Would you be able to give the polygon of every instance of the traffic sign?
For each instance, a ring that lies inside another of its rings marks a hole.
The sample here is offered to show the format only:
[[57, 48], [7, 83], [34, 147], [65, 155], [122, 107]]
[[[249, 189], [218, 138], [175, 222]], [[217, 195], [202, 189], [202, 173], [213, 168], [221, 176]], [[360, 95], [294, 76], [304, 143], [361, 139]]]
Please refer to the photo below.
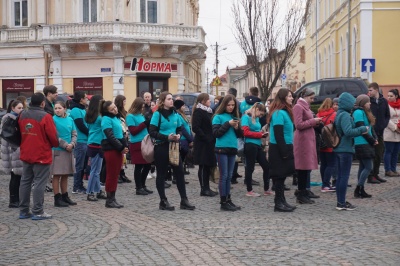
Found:
[[286, 74], [282, 74], [281, 77], [282, 80], [286, 80]]
[[361, 72], [369, 72], [367, 73], [375, 72], [375, 59], [362, 59], [361, 62]]
[[221, 86], [222, 84], [222, 83], [219, 77], [217, 75], [213, 80], [211, 85], [214, 86]]

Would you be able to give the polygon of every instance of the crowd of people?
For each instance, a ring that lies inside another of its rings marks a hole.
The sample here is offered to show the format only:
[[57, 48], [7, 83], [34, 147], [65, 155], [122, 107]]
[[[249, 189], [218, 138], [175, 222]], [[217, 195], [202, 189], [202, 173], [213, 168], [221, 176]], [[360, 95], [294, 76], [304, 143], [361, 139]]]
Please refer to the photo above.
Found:
[[[72, 193], [85, 193], [90, 203], [105, 199], [105, 208], [123, 208], [116, 198], [118, 183], [131, 182], [124, 172], [127, 161], [134, 164], [134, 180], [137, 195], [144, 196], [154, 193], [145, 184], [152, 171], [156, 173], [156, 188], [160, 198], [159, 209], [172, 211], [176, 208], [167, 200], [166, 192], [168, 175], [172, 175], [180, 196], [180, 209], [194, 210], [195, 206], [189, 201], [186, 191], [185, 159], [190, 152], [197, 167], [201, 196], [210, 197], [220, 196], [220, 208], [224, 211], [237, 211], [242, 208], [232, 202], [231, 185], [237, 183], [237, 156], [240, 151], [245, 170], [246, 197], [261, 197], [252, 187], [259, 184], [252, 178], [256, 163], [262, 168], [263, 196], [274, 195], [274, 211], [293, 212], [297, 207], [287, 202], [285, 196], [285, 179], [293, 174], [297, 181], [296, 200], [298, 204], [313, 204], [318, 197], [310, 189], [310, 171], [319, 169], [322, 183], [321, 192], [337, 192], [336, 210], [354, 210], [355, 206], [345, 200], [354, 154], [359, 161], [358, 180], [354, 193], [355, 198], [368, 198], [373, 197], [365, 191], [365, 182], [376, 184], [387, 181], [379, 176], [379, 167], [383, 158], [386, 177], [399, 176], [396, 167], [400, 144], [400, 102], [398, 89], [394, 89], [389, 92], [386, 99], [379, 92], [379, 85], [372, 82], [369, 86], [369, 95], [359, 95], [356, 99], [350, 93], [342, 93], [337, 99], [325, 99], [315, 115], [310, 108], [316, 93], [308, 87], [302, 91], [298, 99], [294, 99], [292, 90], [280, 89], [273, 100], [267, 101], [267, 107], [258, 97], [258, 87], [250, 88], [250, 94], [241, 104], [236, 100], [235, 90], [231, 89], [227, 95], [216, 99], [216, 107], [212, 110], [209, 94], [200, 93], [192, 109], [191, 120], [187, 116], [187, 107], [182, 98], [174, 99], [170, 92], [162, 92], [156, 102], [152, 102], [152, 95], [148, 92], [134, 100], [127, 111], [125, 107], [127, 100], [124, 95], [119, 95], [112, 101], [106, 100], [100, 95], [92, 95], [89, 104], [87, 94], [77, 90], [69, 102], [57, 101], [57, 88], [51, 85], [34, 94], [28, 108], [23, 97], [10, 102], [2, 123], [8, 118], [18, 119], [21, 135], [21, 145], [17, 148], [3, 139], [1, 147], [3, 167], [11, 176], [9, 188], [10, 194], [9, 208], [20, 208], [19, 218], [39, 220], [52, 218], [43, 210], [43, 200], [47, 182], [51, 179], [55, 207], [66, 207], [77, 204], [68, 195], [68, 177], [73, 176]], [[339, 145], [333, 148], [325, 146], [320, 137], [322, 128], [334, 122], [340, 139]], [[147, 134], [154, 140], [154, 162], [145, 161], [141, 151], [142, 141]], [[179, 163], [169, 164], [169, 147], [171, 142], [180, 143]], [[219, 172], [218, 193], [210, 188], [210, 177], [215, 170]], [[83, 179], [85, 172], [88, 177], [87, 189], [84, 186]], [[33, 185], [33, 208], [30, 207], [30, 196]], [[102, 182], [106, 188], [102, 192]]]

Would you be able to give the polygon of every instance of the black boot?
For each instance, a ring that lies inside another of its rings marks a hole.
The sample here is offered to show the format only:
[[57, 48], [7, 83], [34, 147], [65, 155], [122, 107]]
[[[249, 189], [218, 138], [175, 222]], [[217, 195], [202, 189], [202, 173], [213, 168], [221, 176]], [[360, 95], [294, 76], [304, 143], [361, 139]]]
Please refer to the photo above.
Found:
[[298, 180], [297, 173], [294, 173], [293, 175], [293, 179], [292, 184], [293, 186], [297, 186], [298, 184]]
[[77, 205], [77, 203], [72, 201], [69, 197], [68, 194], [68, 192], [67, 192], [63, 194], [62, 195], [62, 200], [68, 204], [71, 205]]
[[310, 190], [306, 190], [308, 198], [311, 198], [309, 199], [314, 198], [320, 198], [320, 196], [316, 195]]
[[121, 169], [120, 172], [120, 177], [123, 182], [129, 183], [133, 182], [126, 176], [124, 169]]
[[120, 207], [114, 200], [114, 198], [115, 192], [107, 192], [107, 201], [106, 199], [105, 207], [110, 208], [120, 208]]
[[285, 197], [284, 193], [283, 192], [282, 198], [284, 205], [291, 209], [295, 210], [297, 207], [298, 206], [288, 204]]
[[148, 193], [143, 189], [145, 188], [138, 188], [140, 189], [136, 189], [136, 195], [148, 195]]
[[162, 210], [174, 211], [175, 209], [175, 207], [170, 205], [167, 199], [166, 198], [161, 200], [159, 205], [159, 209]]
[[312, 204], [316, 202], [312, 200], [308, 197], [308, 193], [307, 190], [298, 190], [297, 193], [297, 203], [304, 204]]
[[97, 199], [107, 199], [107, 194], [106, 196], [105, 192], [100, 190], [100, 192], [96, 194]]
[[361, 198], [370, 198], [373, 196], [371, 195], [366, 193], [364, 189], [364, 186], [361, 186], [360, 188], [360, 192]]
[[210, 197], [214, 197], [214, 196], [218, 195], [218, 193], [206, 188], [201, 188], [200, 196]]
[[19, 206], [19, 201], [13, 201], [15, 202], [10, 202], [8, 207], [11, 208], [18, 208]]
[[69, 207], [69, 204], [63, 201], [62, 196], [59, 192], [58, 194], [54, 195], [54, 206], [57, 207]]
[[230, 193], [227, 197], [227, 203], [231, 205], [233, 207], [237, 209], [235, 210], [241, 210], [241, 207], [234, 204], [231, 199], [231, 195]]
[[164, 187], [166, 188], [170, 188], [171, 186], [172, 185], [166, 182], [164, 182]]
[[191, 204], [190, 203], [187, 198], [182, 198], [180, 204], [180, 209], [189, 210], [194, 210], [195, 208], [195, 206]]
[[362, 198], [360, 189], [361, 187], [357, 185], [357, 186], [354, 192], [354, 198]]
[[153, 192], [154, 191], [149, 190], [145, 185], [143, 188], [148, 194], [152, 194]]
[[114, 192], [116, 191], [112, 192], [112, 196], [113, 200], [117, 206], [120, 206], [117, 208], [122, 208], [125, 206], [123, 205], [118, 203], [115, 197], [116, 192]]
[[291, 212], [295, 209], [289, 207], [285, 205], [284, 200], [284, 186], [279, 184], [275, 186], [275, 198], [274, 200], [275, 204], [274, 208], [274, 212]]
[[227, 197], [225, 196], [221, 196], [221, 200], [220, 202], [221, 206], [220, 209], [226, 211], [236, 211], [237, 209], [227, 202]]

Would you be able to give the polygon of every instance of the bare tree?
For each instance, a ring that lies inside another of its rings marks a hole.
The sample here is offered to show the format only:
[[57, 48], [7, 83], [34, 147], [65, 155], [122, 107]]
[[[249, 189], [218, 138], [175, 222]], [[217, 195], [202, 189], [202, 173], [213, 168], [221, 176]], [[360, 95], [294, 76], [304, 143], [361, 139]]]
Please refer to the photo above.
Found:
[[[280, 77], [287, 64], [290, 60], [296, 50], [298, 42], [302, 38], [310, 11], [311, 0], [234, 0], [232, 8], [232, 12], [235, 19], [234, 34], [243, 52], [247, 55], [249, 64], [254, 74], [261, 92], [261, 97], [264, 99], [268, 98]], [[285, 5], [282, 9], [279, 5]]]

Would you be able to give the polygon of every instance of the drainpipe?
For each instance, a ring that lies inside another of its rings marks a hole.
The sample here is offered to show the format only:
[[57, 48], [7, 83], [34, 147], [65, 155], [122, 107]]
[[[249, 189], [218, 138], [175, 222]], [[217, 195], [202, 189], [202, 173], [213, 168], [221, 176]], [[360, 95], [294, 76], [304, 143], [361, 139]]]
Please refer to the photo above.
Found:
[[318, 62], [319, 62], [318, 57], [318, 11], [319, 13], [318, 6], [318, 0], [316, 0], [316, 6], [315, 19], [316, 35], [316, 58], [315, 62], [316, 68], [316, 80], [320, 79], [319, 78], [319, 74], [318, 71], [319, 67]]
[[350, 41], [351, 35], [351, 0], [348, 0], [348, 48], [347, 46], [348, 51], [348, 55], [347, 70], [347, 77], [350, 77], [351, 69], [350, 70], [351, 64], [350, 62], [351, 58], [350, 50], [351, 48], [351, 39]]

